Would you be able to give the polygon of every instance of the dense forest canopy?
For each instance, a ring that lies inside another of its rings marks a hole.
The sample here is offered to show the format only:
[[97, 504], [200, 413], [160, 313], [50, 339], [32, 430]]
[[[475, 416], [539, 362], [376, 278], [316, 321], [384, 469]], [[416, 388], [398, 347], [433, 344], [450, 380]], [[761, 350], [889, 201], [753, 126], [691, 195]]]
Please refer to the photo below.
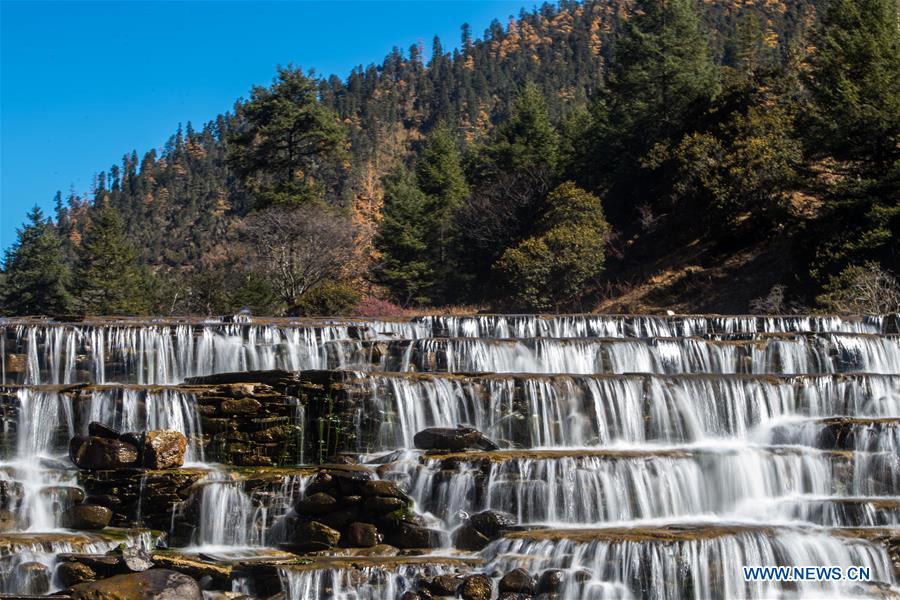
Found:
[[57, 193], [53, 218], [34, 210], [3, 262], [2, 298], [6, 314], [222, 314], [246, 307], [259, 314], [371, 314], [454, 305], [505, 310], [648, 311], [671, 307], [684, 311], [899, 310], [896, 279], [900, 217], [900, 38], [897, 0], [856, 0], [745, 2], [674, 0], [565, 0], [493, 24], [479, 39], [463, 24], [458, 48], [448, 52], [436, 37], [427, 64], [420, 46], [393, 50], [381, 63], [355, 69], [346, 77], [321, 77], [293, 66], [279, 67], [274, 80], [201, 128], [181, 126], [160, 151], [124, 154], [121, 163], [97, 174], [90, 196]]

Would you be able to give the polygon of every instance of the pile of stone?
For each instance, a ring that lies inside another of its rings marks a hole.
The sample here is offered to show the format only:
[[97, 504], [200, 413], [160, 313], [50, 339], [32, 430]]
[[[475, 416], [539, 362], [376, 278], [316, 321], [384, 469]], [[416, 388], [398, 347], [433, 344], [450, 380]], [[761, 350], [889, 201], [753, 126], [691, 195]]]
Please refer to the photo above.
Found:
[[[473, 574], [469, 575], [453, 574], [419, 579], [416, 583], [416, 589], [407, 591], [401, 596], [401, 600], [431, 600], [437, 597], [454, 597], [466, 600], [491, 600], [494, 596], [494, 582], [491, 577], [485, 574]], [[535, 576], [523, 568], [516, 568], [504, 574], [496, 584], [499, 600], [551, 600], [560, 598], [566, 584], [566, 573], [558, 569], [549, 569]]]
[[167, 529], [173, 504], [185, 499], [178, 494], [202, 476], [202, 472], [181, 471], [188, 442], [181, 432], [166, 430], [122, 433], [94, 421], [88, 428], [88, 435], [77, 435], [70, 440], [69, 455], [72, 461], [81, 471], [78, 478], [84, 489], [62, 513], [60, 523], [63, 527], [79, 530], [98, 530], [111, 524], [123, 527], [134, 527], [138, 509], [142, 504], [144, 524]]
[[295, 504], [293, 516], [294, 542], [285, 548], [293, 552], [308, 553], [330, 550], [339, 547], [376, 549], [379, 554], [389, 554], [399, 549], [440, 547], [441, 542], [439, 530], [429, 528], [424, 520], [413, 512], [413, 500], [392, 481], [375, 478], [371, 471], [352, 465], [332, 465], [318, 470], [306, 488], [304, 497]]
[[214, 375], [189, 379], [183, 389], [194, 394], [205, 440], [205, 453], [208, 458], [219, 462], [241, 466], [267, 466], [299, 463], [304, 450], [304, 432], [296, 422], [295, 416], [299, 400], [286, 391], [292, 386], [293, 375], [285, 372], [274, 371], [258, 373], [238, 374], [243, 379], [250, 381], [255, 377], [267, 382], [232, 382], [233, 374]]
[[88, 427], [88, 435], [77, 435], [71, 439], [69, 446], [69, 457], [79, 469], [90, 470], [105, 470], [127, 468], [168, 469], [182, 467], [187, 447], [187, 439], [181, 432], [169, 430], [157, 430], [145, 432], [133, 432], [121, 433], [98, 422], [91, 422]]

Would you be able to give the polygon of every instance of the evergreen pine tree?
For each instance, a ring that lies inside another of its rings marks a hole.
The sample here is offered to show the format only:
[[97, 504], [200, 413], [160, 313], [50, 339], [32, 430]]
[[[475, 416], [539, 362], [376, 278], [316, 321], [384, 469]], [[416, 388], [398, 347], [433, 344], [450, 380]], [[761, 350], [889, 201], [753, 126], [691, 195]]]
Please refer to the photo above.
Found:
[[246, 122], [244, 127], [229, 137], [229, 160], [236, 171], [246, 178], [255, 195], [258, 209], [275, 204], [290, 205], [321, 198], [325, 190], [324, 182], [334, 177], [334, 171], [340, 168], [345, 154], [345, 131], [334, 114], [319, 102], [315, 82], [297, 70], [290, 68], [281, 68], [273, 85], [269, 88], [257, 87], [253, 89], [250, 101], [244, 105], [242, 111]]
[[28, 215], [28, 224], [18, 230], [17, 242], [7, 250], [4, 263], [5, 278], [0, 292], [4, 312], [9, 315], [57, 315], [66, 313], [72, 306], [72, 298], [68, 288], [70, 284], [70, 271], [65, 261], [60, 240], [52, 224], [45, 220], [41, 211], [36, 205]]
[[143, 278], [137, 262], [137, 254], [134, 247], [125, 235], [123, 221], [118, 212], [109, 203], [101, 203], [92, 210], [91, 221], [79, 249], [79, 262], [76, 273], [76, 281], [79, 307], [86, 314], [121, 315], [140, 314], [148, 308], [147, 297], [143, 288]]
[[383, 254], [383, 260], [375, 272], [376, 280], [390, 291], [393, 297], [403, 305], [416, 304], [427, 304], [431, 299], [427, 294], [434, 284], [434, 275], [428, 255], [427, 226], [429, 199], [419, 188], [412, 173], [404, 169], [399, 169], [386, 177], [383, 216], [375, 240], [375, 246]]
[[491, 170], [508, 172], [544, 168], [552, 170], [556, 167], [559, 154], [559, 136], [551, 123], [545, 98], [537, 86], [529, 82], [524, 87], [513, 103], [510, 119], [499, 126], [491, 142], [483, 150], [483, 155], [491, 164]]
[[432, 264], [431, 269], [435, 275], [436, 289], [431, 290], [431, 297], [445, 299], [446, 290], [453, 287], [454, 269], [451, 263], [451, 249], [455, 240], [455, 233], [453, 229], [453, 216], [468, 194], [468, 188], [462, 166], [460, 154], [455, 140], [446, 126], [441, 124], [432, 133], [426, 141], [420, 157], [416, 165], [416, 182], [418, 187], [427, 197], [425, 220], [423, 224], [429, 246], [428, 256]]
[[897, 23], [898, 5], [896, 0], [830, 0], [816, 38], [809, 84], [814, 96], [819, 133], [814, 142], [816, 146], [833, 151], [839, 158], [869, 162], [869, 169], [882, 170], [900, 157], [900, 30]]

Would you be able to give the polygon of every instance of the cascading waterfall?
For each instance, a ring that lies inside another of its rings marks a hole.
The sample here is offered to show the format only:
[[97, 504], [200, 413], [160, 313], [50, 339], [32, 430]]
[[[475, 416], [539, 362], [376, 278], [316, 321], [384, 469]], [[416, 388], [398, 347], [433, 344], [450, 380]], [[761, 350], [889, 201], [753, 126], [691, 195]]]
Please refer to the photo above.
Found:
[[461, 338], [429, 338], [388, 344], [388, 351], [380, 364], [380, 369], [403, 371], [593, 374], [598, 373], [655, 373], [668, 374], [691, 373], [727, 374], [733, 373], [774, 374], [802, 374], [859, 372], [894, 374], [900, 372], [900, 337], [827, 333], [829, 334], [772, 336], [766, 334], [736, 339], [676, 338], [607, 339], [597, 338], [533, 338], [511, 339]]
[[419, 507], [444, 519], [451, 528], [461, 522], [460, 516], [491, 508], [512, 512], [522, 524], [591, 524], [707, 514], [743, 515], [747, 506], [759, 500], [806, 494], [823, 495], [833, 491], [833, 466], [828, 455], [813, 451], [776, 452], [743, 448], [734, 450], [706, 451], [663, 451], [659, 453], [609, 452], [603, 455], [560, 455], [538, 452], [491, 463], [487, 470], [479, 460], [458, 465], [458, 471], [447, 471], [439, 460], [428, 461], [423, 465], [406, 463], [391, 477], [407, 483]]
[[477, 316], [428, 316], [421, 319], [435, 335], [453, 337], [514, 338], [537, 337], [572, 338], [577, 337], [688, 337], [707, 334], [820, 332], [868, 333], [877, 334], [883, 332], [884, 319], [880, 316], [847, 319], [834, 316], [784, 316], [764, 317], [742, 316], [713, 316], [691, 315], [673, 318], [639, 315], [622, 316], [600, 315], [567, 315], [551, 316], [519, 315], [481, 315]]
[[427, 575], [438, 575], [448, 571], [440, 565], [403, 565], [392, 568], [377, 566], [368, 566], [360, 568], [294, 569], [279, 569], [279, 575], [288, 600], [302, 600], [314, 598], [325, 597], [335, 600], [381, 600], [387, 598], [399, 598], [404, 592], [415, 588], [417, 578]]
[[216, 469], [211, 471], [200, 485], [199, 500], [199, 519], [196, 540], [196, 545], [203, 549], [232, 550], [273, 545], [285, 541], [286, 531], [280, 518], [289, 512], [295, 501], [302, 497], [307, 480], [304, 476], [285, 476], [274, 496], [278, 501], [268, 503], [256, 500], [253, 493], [245, 490], [243, 481], [224, 471]]
[[452, 427], [465, 422], [494, 439], [532, 448], [581, 447], [622, 443], [632, 444], [648, 442], [675, 444], [713, 438], [748, 437], [758, 428], [792, 416], [824, 417], [839, 416], [900, 417], [900, 377], [889, 375], [831, 375], [776, 378], [738, 375], [716, 376], [540, 376], [496, 375], [480, 377], [427, 376], [387, 373], [367, 374], [359, 372], [346, 385], [359, 386], [365, 396], [359, 420], [366, 414], [380, 415], [373, 448], [361, 449], [371, 452], [413, 447], [413, 435], [428, 427]]
[[501, 570], [514, 566], [525, 566], [533, 571], [554, 568], [564, 569], [567, 576], [561, 599], [608, 598], [612, 582], [620, 592], [628, 590], [628, 597], [645, 597], [663, 600], [732, 598], [813, 597], [818, 595], [852, 597], [858, 584], [842, 584], [838, 582], [745, 582], [742, 570], [744, 566], [777, 565], [820, 565], [841, 567], [862, 566], [870, 569], [872, 581], [890, 583], [893, 579], [891, 562], [884, 548], [862, 540], [836, 538], [825, 534], [785, 530], [772, 532], [734, 527], [734, 532], [725, 524], [719, 529], [689, 531], [673, 540], [655, 538], [653, 528], [620, 531], [612, 530], [598, 540], [582, 541], [556, 536], [552, 539], [507, 539], [496, 542], [483, 551], [494, 567]]
[[[375, 548], [337, 550], [346, 556], [314, 556], [308, 564], [276, 565], [286, 598], [356, 600], [397, 598], [438, 574], [489, 573], [494, 582], [514, 567], [563, 570], [562, 598], [886, 597], [898, 593], [898, 577], [882, 539], [900, 526], [900, 339], [897, 315], [857, 317], [818, 316], [473, 315], [380, 319], [302, 319], [116, 320], [69, 323], [0, 320], [1, 384], [16, 384], [17, 418], [5, 421], [17, 442], [0, 465], [0, 494], [16, 525], [0, 544], [0, 595], [40, 589], [41, 564], [52, 574], [60, 551], [104, 553], [113, 547], [110, 539], [59, 530], [60, 516], [77, 490], [75, 470], [66, 467], [67, 440], [94, 420], [124, 432], [172, 428], [188, 436], [191, 486], [178, 487], [169, 533], [196, 556], [227, 561], [250, 560], [302, 545], [296, 536], [308, 515], [301, 506], [311, 468], [254, 466], [304, 461], [303, 447], [316, 448], [330, 422], [369, 465], [350, 467], [396, 483], [415, 500], [416, 523], [439, 529], [444, 546], [424, 556], [384, 551], [382, 537]], [[300, 391], [285, 392], [261, 385], [177, 386], [188, 377], [269, 369], [342, 371], [308, 374], [314, 387], [327, 380], [335, 395], [324, 408]], [[745, 565], [862, 566], [871, 570], [873, 582], [746, 582], [740, 569]], [[472, 426], [502, 446], [500, 451], [415, 451], [415, 434], [429, 427], [451, 427]], [[460, 552], [456, 535], [477, 522], [471, 516], [486, 510], [510, 512], [518, 527], [493, 535], [484, 550]], [[138, 488], [137, 521], [154, 509], [152, 474], [136, 472], [127, 485]], [[253, 443], [231, 454], [210, 443], [210, 455], [244, 466], [206, 465], [202, 446], [225, 428], [229, 444]], [[255, 592], [252, 570], [234, 570], [233, 590]], [[348, 524], [334, 519], [343, 546], [349, 544]], [[300, 438], [297, 451], [279, 453], [278, 444]], [[151, 548], [153, 539], [129, 539], [127, 543]], [[239, 412], [257, 396], [257, 411]]]
[[[350, 338], [349, 325], [294, 326], [238, 324], [196, 325], [148, 325], [114, 324], [79, 327], [53, 324], [0, 326], [0, 335], [8, 336], [8, 328], [12, 327], [12, 344], [28, 358], [23, 378], [10, 381], [31, 384], [68, 384], [82, 382], [103, 383], [170, 384], [179, 383], [188, 377], [225, 372], [272, 369], [292, 370], [327, 368], [327, 355], [324, 349], [329, 341]], [[4, 365], [4, 374], [10, 371]]]
[[17, 431], [17, 444], [15, 455], [0, 465], [0, 482], [5, 482], [9, 504], [7, 508], [16, 518], [16, 529], [23, 531], [47, 531], [57, 528], [57, 513], [60, 508], [66, 508], [66, 490], [76, 486], [74, 472], [59, 470], [53, 463], [66, 452], [69, 437], [74, 434], [71, 404], [60, 402], [57, 392], [21, 388], [17, 393], [18, 408]]

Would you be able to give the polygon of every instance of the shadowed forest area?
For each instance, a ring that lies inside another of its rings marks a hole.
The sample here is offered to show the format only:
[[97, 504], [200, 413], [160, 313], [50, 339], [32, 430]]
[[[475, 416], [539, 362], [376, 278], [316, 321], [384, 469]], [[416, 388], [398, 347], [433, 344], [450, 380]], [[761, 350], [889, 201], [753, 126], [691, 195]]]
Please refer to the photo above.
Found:
[[292, 65], [278, 68], [271, 85], [256, 87], [229, 112], [200, 127], [181, 125], [160, 151], [132, 152], [96, 176], [91, 193], [57, 193], [55, 215], [33, 211], [4, 259], [1, 290], [4, 314], [225, 314], [246, 308], [257, 314], [384, 316], [439, 307], [513, 311], [694, 312], [890, 312], [900, 310], [897, 280], [900, 218], [900, 38], [896, 0], [857, 0], [746, 2], [674, 0], [589, 0], [549, 4], [493, 25], [479, 37], [463, 24], [458, 48], [448, 52], [436, 37], [427, 62], [422, 47], [397, 48], [381, 62], [328, 78]]

